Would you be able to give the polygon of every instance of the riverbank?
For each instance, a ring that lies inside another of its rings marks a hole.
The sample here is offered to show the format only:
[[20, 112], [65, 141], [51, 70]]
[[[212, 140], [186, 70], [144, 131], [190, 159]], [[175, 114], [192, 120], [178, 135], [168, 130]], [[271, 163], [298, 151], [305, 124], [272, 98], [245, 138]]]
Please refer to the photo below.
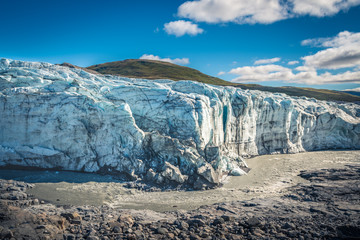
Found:
[[[249, 167], [252, 169], [247, 176], [229, 179], [223, 188], [209, 191], [191, 192], [143, 192], [122, 186], [117, 188], [115, 183], [93, 182], [72, 184], [63, 182], [55, 188], [59, 197], [66, 199], [62, 194], [71, 193], [70, 189], [79, 194], [66, 201], [72, 201], [82, 193], [88, 197], [96, 196], [95, 191], [101, 196], [105, 196], [103, 201], [93, 206], [82, 204], [65, 204], [60, 201], [48, 202], [34, 194], [43, 186], [53, 186], [49, 183], [41, 183], [31, 184], [8, 180], [1, 180], [0, 185], [1, 200], [0, 223], [1, 221], [0, 238], [12, 238], [19, 239], [26, 236], [30, 239], [178, 239], [314, 239], [337, 239], [360, 238], [360, 202], [359, 198], [360, 186], [360, 151], [332, 151], [285, 155], [262, 156], [248, 160]], [[122, 198], [116, 199], [121, 193], [109, 195], [123, 188], [126, 192]], [[50, 195], [55, 192], [48, 188], [42, 190]], [[159, 198], [156, 206], [155, 201], [155, 197]], [[146, 206], [145, 197], [149, 199]]]
[[34, 188], [28, 191], [37, 198], [59, 205], [77, 205], [85, 204], [99, 206], [104, 205], [108, 205], [114, 208], [129, 209], [136, 209], [140, 210], [145, 209], [163, 212], [177, 210], [192, 210], [204, 205], [241, 200], [248, 200], [256, 198], [265, 198], [279, 196], [287, 194], [288, 188], [307, 181], [298, 176], [302, 170], [316, 170], [324, 168], [341, 168], [347, 164], [355, 165], [360, 163], [360, 151], [322, 151], [320, 152], [310, 152], [295, 154], [271, 155], [258, 156], [247, 160], [247, 163], [251, 171], [245, 176], [227, 178], [223, 187], [205, 191], [159, 191], [158, 189], [153, 191], [145, 191], [134, 188], [127, 188], [129, 184], [113, 181], [96, 180], [76, 183], [75, 179], [84, 177], [74, 174], [73, 177], [75, 184], [67, 181], [52, 183], [47, 182], [43, 183], [36, 183]]

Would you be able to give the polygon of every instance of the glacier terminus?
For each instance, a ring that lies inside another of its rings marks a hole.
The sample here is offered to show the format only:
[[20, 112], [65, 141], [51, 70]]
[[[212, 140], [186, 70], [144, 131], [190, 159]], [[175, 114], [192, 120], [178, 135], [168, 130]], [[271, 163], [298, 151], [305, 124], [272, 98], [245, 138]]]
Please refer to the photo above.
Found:
[[247, 166], [244, 159], [251, 156], [267, 154], [294, 153], [309, 151], [333, 149], [360, 149], [360, 105], [349, 103], [338, 103], [257, 91], [243, 90], [239, 88], [214, 86], [191, 81], [151, 80], [127, 78], [109, 75], [95, 75], [81, 69], [69, 68], [47, 63], [18, 61], [7, 59], [0, 59], [0, 166], [14, 166], [48, 168], [90, 172], [121, 173], [136, 179], [162, 184], [191, 186], [196, 189], [219, 186], [227, 175], [242, 175], [246, 173]]

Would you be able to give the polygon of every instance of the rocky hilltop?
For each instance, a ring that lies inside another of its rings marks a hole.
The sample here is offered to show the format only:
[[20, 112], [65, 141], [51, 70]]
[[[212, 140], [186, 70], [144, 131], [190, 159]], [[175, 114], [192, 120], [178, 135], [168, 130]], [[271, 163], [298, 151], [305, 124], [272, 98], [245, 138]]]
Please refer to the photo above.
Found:
[[287, 153], [331, 149], [360, 149], [360, 106], [355, 104], [340, 104], [305, 98], [293, 98], [283, 94], [274, 94], [257, 91], [242, 90], [237, 88], [214, 86], [191, 81], [151, 80], [137, 79], [108, 75], [95, 75], [81, 69], [64, 67], [45, 63], [14, 61], [7, 59], [0, 59], [0, 166], [10, 165], [30, 167], [55, 168], [75, 171], [125, 173], [135, 179], [142, 179], [160, 184], [191, 186], [197, 189], [218, 186], [226, 175], [245, 175], [246, 164], [242, 157], [262, 154]]

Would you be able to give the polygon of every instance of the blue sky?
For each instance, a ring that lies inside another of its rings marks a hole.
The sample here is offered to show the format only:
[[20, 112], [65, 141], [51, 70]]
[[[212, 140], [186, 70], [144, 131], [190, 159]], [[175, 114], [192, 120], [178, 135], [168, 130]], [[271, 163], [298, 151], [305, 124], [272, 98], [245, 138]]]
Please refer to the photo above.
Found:
[[257, 1], [239, 0], [200, 0], [196, 1], [164, 0], [101, 1], [89, 0], [46, 0], [0, 0], [1, 6], [0, 57], [23, 60], [57, 63], [68, 62], [81, 66], [87, 66], [100, 63], [128, 59], [146, 58], [169, 61], [197, 69], [207, 74], [220, 77], [225, 80], [274, 86], [302, 86], [340, 90], [360, 87], [360, 0], [261, 0]]

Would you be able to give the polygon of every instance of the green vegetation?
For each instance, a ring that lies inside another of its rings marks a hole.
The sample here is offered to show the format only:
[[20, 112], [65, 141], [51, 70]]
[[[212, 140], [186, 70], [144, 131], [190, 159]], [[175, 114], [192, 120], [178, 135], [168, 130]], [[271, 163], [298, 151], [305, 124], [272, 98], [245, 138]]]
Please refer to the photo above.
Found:
[[333, 101], [356, 102], [360, 102], [360, 97], [347, 93], [338, 91], [323, 89], [306, 88], [294, 87], [271, 87], [254, 84], [238, 84], [238, 87], [245, 89], [265, 91], [276, 93], [284, 93], [290, 96], [296, 96], [301, 97], [303, 96], [320, 100]]
[[126, 77], [140, 78], [151, 79], [169, 79], [177, 81], [180, 80], [191, 80], [214, 85], [232, 86], [236, 84], [228, 82], [221, 79], [204, 74], [197, 70], [187, 67], [181, 66], [167, 62], [150, 60], [134, 59], [129, 59], [122, 61], [112, 62], [90, 66], [87, 69], [93, 70], [103, 74], [107, 74], [118, 75]]
[[[159, 61], [135, 59], [126, 60], [95, 65], [83, 69], [90, 72], [95, 73], [118, 75], [128, 77], [151, 79], [169, 79], [177, 81], [180, 80], [191, 80], [213, 85], [230, 86], [238, 87], [243, 89], [256, 90], [278, 93], [284, 93], [290, 96], [297, 96], [299, 97], [304, 96], [321, 100], [333, 101], [356, 102], [360, 102], [360, 97], [343, 92], [323, 89], [304, 88], [296, 87], [271, 87], [254, 84], [239, 84], [233, 83], [214, 77], [204, 74], [197, 70], [188, 67], [180, 66], [175, 64]], [[63, 64], [63, 66], [76, 67], [76, 66], [69, 64]]]

